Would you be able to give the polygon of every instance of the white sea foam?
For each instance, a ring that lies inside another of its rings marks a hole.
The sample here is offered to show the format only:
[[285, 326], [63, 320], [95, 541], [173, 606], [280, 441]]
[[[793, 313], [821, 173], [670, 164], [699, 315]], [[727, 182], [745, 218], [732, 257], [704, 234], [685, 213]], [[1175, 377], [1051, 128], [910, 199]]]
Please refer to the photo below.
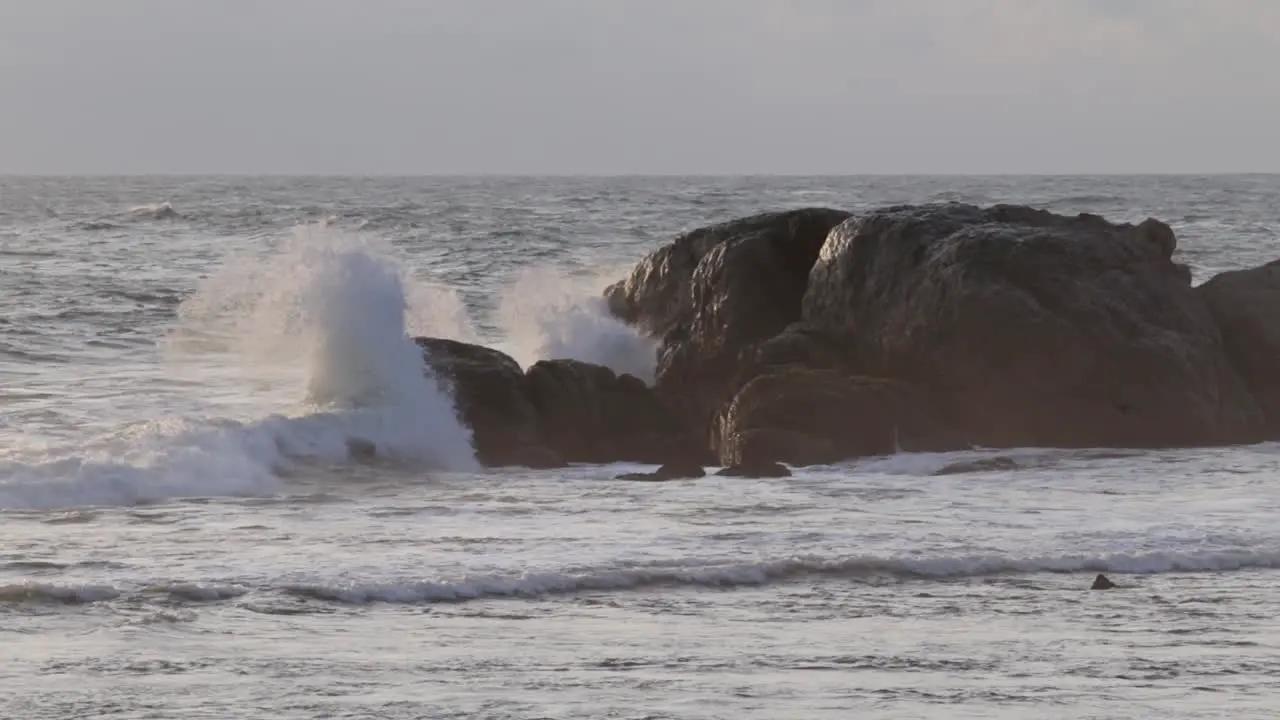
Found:
[[602, 296], [605, 278], [616, 278], [617, 272], [603, 272], [597, 277], [575, 278], [550, 269], [531, 269], [520, 274], [504, 295], [500, 308], [501, 326], [514, 356], [524, 367], [543, 359], [567, 358], [604, 365], [619, 373], [628, 373], [652, 384], [656, 365], [656, 346], [653, 340], [612, 316]]
[[[305, 228], [268, 255], [236, 258], [180, 307], [180, 322], [165, 349], [173, 372], [200, 383], [201, 391], [216, 396], [218, 383], [233, 383], [235, 396], [255, 386], [274, 401], [294, 395], [293, 417], [278, 412], [236, 422], [213, 409], [205, 416], [159, 419], [80, 443], [76, 449], [37, 461], [12, 461], [0, 466], [0, 507], [35, 508], [133, 504], [175, 497], [260, 494], [277, 491], [279, 473], [298, 460], [345, 461], [351, 438], [371, 442], [381, 456], [445, 471], [478, 470], [469, 430], [458, 420], [452, 400], [425, 371], [420, 350], [407, 334], [411, 316], [431, 318], [430, 308], [408, 308], [407, 276], [378, 245], [318, 226]], [[456, 323], [456, 307], [446, 307], [448, 322]]]

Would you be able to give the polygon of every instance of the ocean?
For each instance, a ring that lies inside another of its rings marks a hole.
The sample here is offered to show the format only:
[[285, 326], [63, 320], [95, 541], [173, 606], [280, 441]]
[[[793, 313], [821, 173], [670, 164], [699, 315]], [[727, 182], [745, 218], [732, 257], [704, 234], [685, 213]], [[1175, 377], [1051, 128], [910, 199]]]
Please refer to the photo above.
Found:
[[[1280, 716], [1280, 445], [1162, 451], [1027, 449], [885, 456], [801, 470], [786, 480], [705, 479], [664, 484], [607, 482], [630, 465], [525, 471], [479, 469], [447, 393], [424, 375], [409, 333], [487, 342], [528, 364], [545, 357], [577, 357], [651, 378], [653, 344], [607, 316], [599, 291], [680, 231], [760, 211], [817, 205], [852, 210], [923, 201], [1013, 202], [1134, 222], [1151, 215], [1170, 223], [1196, 279], [1280, 258], [1280, 176], [553, 178], [0, 178], [0, 718], [804, 718], [1259, 718]], [[1014, 468], [938, 476], [957, 459], [1008, 457]], [[347, 438], [373, 439], [386, 454], [372, 461], [348, 457]], [[1121, 586], [1107, 593], [1088, 590], [1099, 571]]]

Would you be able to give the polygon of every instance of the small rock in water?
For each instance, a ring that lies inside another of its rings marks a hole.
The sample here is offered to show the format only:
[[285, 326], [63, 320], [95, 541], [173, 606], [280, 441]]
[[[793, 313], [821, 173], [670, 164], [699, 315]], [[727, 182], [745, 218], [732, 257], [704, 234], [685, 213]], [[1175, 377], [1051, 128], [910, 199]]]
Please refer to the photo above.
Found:
[[1102, 574], [1098, 574], [1095, 578], [1090, 590], [1106, 590], [1113, 589], [1117, 587], [1109, 578]]
[[935, 472], [934, 475], [939, 476], [970, 473], [1016, 470], [1019, 466], [1012, 458], [1004, 457], [989, 458], [963, 461], [950, 464]]
[[726, 467], [719, 471], [716, 475], [726, 477], [759, 478], [773, 478], [790, 477], [792, 473], [786, 466], [776, 462], [770, 462], [746, 465], [737, 465]]
[[704, 477], [706, 473], [704, 469], [700, 464], [682, 461], [666, 463], [657, 470], [655, 474], [666, 479], [692, 479]]
[[346, 442], [347, 449], [350, 456], [355, 459], [367, 460], [372, 459], [376, 456], [377, 452], [376, 443], [362, 438], [348, 438]]
[[679, 462], [663, 464], [658, 470], [652, 473], [629, 473], [618, 476], [614, 479], [621, 480], [647, 482], [660, 482], [681, 479], [692, 479], [704, 477], [706, 473], [701, 465]]
[[638, 482], [664, 482], [672, 479], [663, 477], [656, 473], [625, 473], [614, 477], [614, 480]]
[[505, 456], [506, 463], [493, 463], [497, 466], [516, 466], [531, 469], [553, 469], [566, 467], [567, 463], [554, 451], [538, 445], [527, 445], [509, 449]]

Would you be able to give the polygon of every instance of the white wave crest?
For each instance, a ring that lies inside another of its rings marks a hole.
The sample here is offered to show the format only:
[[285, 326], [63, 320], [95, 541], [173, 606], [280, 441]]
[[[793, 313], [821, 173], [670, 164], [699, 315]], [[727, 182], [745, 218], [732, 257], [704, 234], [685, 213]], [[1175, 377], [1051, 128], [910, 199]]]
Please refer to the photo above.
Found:
[[[306, 226], [277, 252], [249, 265], [239, 264], [207, 285], [181, 309], [183, 318], [231, 338], [247, 364], [274, 366], [279, 376], [292, 376], [304, 386], [307, 400], [342, 424], [354, 425], [385, 454], [449, 470], [477, 470], [469, 429], [458, 420], [452, 399], [425, 371], [420, 348], [410, 339], [411, 281], [385, 250], [367, 239], [347, 235], [326, 226]], [[456, 327], [460, 305], [454, 300], [447, 309], [450, 324]], [[424, 308], [416, 308], [418, 318], [424, 317]], [[434, 292], [430, 299], [449, 297]]]
[[[369, 242], [318, 226], [303, 228], [279, 249], [229, 263], [179, 308], [180, 321], [165, 346], [170, 371], [212, 401], [223, 396], [237, 399], [236, 411], [257, 410], [259, 419], [230, 420], [227, 406], [149, 421], [88, 440], [52, 457], [8, 461], [0, 467], [0, 508], [42, 508], [134, 504], [178, 497], [267, 494], [278, 490], [278, 475], [297, 460], [345, 461], [351, 439], [371, 444], [381, 456], [442, 471], [477, 471], [470, 430], [458, 420], [453, 401], [424, 370], [421, 352], [407, 334], [415, 309], [409, 308], [410, 282], [388, 254]], [[456, 321], [456, 306], [446, 308], [451, 323]], [[431, 310], [418, 307], [419, 324]], [[263, 398], [261, 403], [245, 402], [245, 396]], [[289, 405], [296, 414], [282, 414]]]

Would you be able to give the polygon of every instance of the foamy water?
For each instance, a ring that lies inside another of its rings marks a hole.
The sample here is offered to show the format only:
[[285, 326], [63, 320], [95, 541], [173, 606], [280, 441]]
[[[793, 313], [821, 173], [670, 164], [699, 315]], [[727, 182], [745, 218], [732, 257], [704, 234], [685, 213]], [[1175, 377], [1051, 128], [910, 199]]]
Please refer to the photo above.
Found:
[[[575, 357], [651, 378], [654, 346], [605, 315], [598, 291], [677, 230], [766, 208], [819, 204], [848, 208], [942, 198], [1019, 201], [1134, 220], [1152, 213], [1171, 222], [1198, 277], [1280, 256], [1280, 217], [1272, 178], [1031, 179], [731, 180], [0, 180], [0, 657], [0, 706], [5, 717], [840, 717], [1270, 717], [1280, 699], [1277, 584], [1280, 445], [1164, 452], [1024, 450], [890, 456], [801, 471], [785, 482], [713, 478], [662, 484], [612, 482], [628, 465], [534, 472], [480, 471], [448, 397], [422, 369], [412, 335], [429, 334], [498, 344], [525, 365], [545, 357]], [[1014, 469], [945, 474], [959, 465], [999, 456]], [[371, 463], [348, 456], [352, 438], [377, 443], [382, 457]], [[1121, 586], [1105, 594], [1086, 590], [1099, 571]]]

